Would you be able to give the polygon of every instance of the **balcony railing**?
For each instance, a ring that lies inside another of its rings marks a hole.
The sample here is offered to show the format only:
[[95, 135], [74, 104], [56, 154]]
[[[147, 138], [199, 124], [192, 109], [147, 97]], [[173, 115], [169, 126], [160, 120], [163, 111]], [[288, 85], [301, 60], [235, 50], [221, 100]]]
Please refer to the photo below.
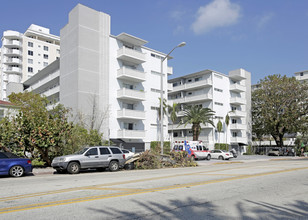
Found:
[[[175, 125], [169, 124], [168, 127], [169, 132], [171, 130], [191, 130], [192, 128], [192, 124], [187, 124], [186, 126], [183, 124], [179, 125], [181, 124], [173, 124]], [[207, 125], [201, 124], [201, 129], [213, 129], [213, 126], [212, 126], [208, 124]]]
[[21, 56], [22, 54], [21, 50], [13, 49], [6, 49], [5, 51], [4, 49], [4, 54], [13, 55], [17, 55]]
[[231, 84], [230, 87], [230, 91], [241, 92], [245, 92], [246, 91], [246, 87], [239, 84]]
[[7, 64], [21, 64], [21, 59], [17, 58], [10, 58], [8, 59], [4, 59], [4, 63]]
[[123, 47], [119, 49], [117, 53], [117, 58], [126, 61], [131, 62], [136, 64], [140, 64], [146, 61], [145, 54], [139, 51], [125, 47]]
[[233, 130], [243, 130], [247, 129], [247, 125], [245, 124], [241, 124], [235, 123], [237, 124], [230, 124], [230, 129]]
[[117, 135], [118, 137], [116, 138], [120, 138], [135, 139], [143, 139], [145, 136], [145, 130], [128, 130], [124, 129], [122, 130], [118, 130]]
[[231, 142], [236, 143], [247, 143], [247, 138], [245, 137], [231, 137], [230, 140]]
[[117, 98], [121, 99], [125, 99], [132, 100], [141, 101], [145, 100], [145, 92], [143, 91], [134, 90], [130, 89], [123, 88], [117, 91]]
[[243, 105], [246, 104], [246, 100], [242, 98], [238, 97], [231, 97], [230, 99], [230, 103], [233, 104]]
[[31, 86], [31, 90], [34, 90], [44, 85], [45, 86], [50, 86], [52, 85], [55, 78], [59, 77], [59, 72], [57, 71], [53, 73], [48, 75], [48, 76], [40, 80], [36, 83]]
[[3, 45], [7, 47], [21, 47], [22, 45], [22, 43], [20, 41], [16, 40], [10, 40], [6, 39], [5, 41], [4, 39]]
[[141, 82], [146, 80], [145, 72], [144, 72], [137, 70], [133, 69], [123, 66], [122, 68], [117, 71], [117, 78], [121, 79], [130, 80], [136, 82]]
[[5, 69], [4, 67], [4, 72], [9, 73], [17, 73], [21, 74], [21, 70], [22, 71], [20, 67], [6, 67]]
[[212, 81], [211, 79], [207, 79], [205, 80], [201, 80], [196, 82], [186, 83], [182, 85], [176, 86], [173, 87], [173, 92], [175, 92], [183, 90], [190, 90], [204, 87], [208, 87], [212, 85]]
[[234, 110], [228, 114], [230, 115], [228, 116], [233, 117], [245, 117], [246, 116], [246, 112], [237, 110]]
[[117, 115], [118, 118], [125, 119], [137, 119], [144, 120], [146, 118], [145, 115], [145, 111], [141, 111], [128, 109], [121, 109], [123, 110], [118, 110]]

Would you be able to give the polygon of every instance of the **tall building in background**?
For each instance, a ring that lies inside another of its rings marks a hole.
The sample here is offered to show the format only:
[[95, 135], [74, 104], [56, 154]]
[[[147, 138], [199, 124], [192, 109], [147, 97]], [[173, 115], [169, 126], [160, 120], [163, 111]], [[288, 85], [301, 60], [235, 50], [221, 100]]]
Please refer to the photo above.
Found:
[[19, 91], [16, 87], [20, 87], [20, 84], [31, 77], [52, 62], [60, 57], [60, 40], [59, 36], [51, 35], [49, 29], [37, 25], [31, 24], [24, 34], [16, 31], [9, 30], [3, 32], [2, 41], [0, 65], [0, 99], [6, 100], [11, 90], [14, 91]]
[[308, 82], [308, 70], [304, 71], [302, 71], [294, 73], [296, 79], [302, 82]]
[[[251, 111], [251, 73], [243, 69], [239, 69], [229, 72], [229, 75], [210, 70], [206, 70], [172, 79], [167, 81], [173, 85], [173, 89], [168, 94], [168, 104], [172, 106], [174, 103], [178, 103], [183, 110], [184, 105], [199, 105], [205, 108], [209, 108], [216, 112], [213, 119], [215, 126], [220, 119], [223, 125], [222, 132], [219, 133], [212, 125], [201, 125], [201, 130], [199, 139], [208, 145], [210, 149], [213, 149], [215, 143], [227, 143], [241, 152], [245, 152], [245, 146], [252, 144]], [[178, 124], [184, 113], [180, 111], [178, 115], [180, 117], [175, 125], [169, 124], [169, 128], [170, 136], [173, 131], [173, 140], [177, 141], [192, 140], [192, 124], [186, 126]], [[224, 124], [227, 113], [230, 118], [230, 125]]]

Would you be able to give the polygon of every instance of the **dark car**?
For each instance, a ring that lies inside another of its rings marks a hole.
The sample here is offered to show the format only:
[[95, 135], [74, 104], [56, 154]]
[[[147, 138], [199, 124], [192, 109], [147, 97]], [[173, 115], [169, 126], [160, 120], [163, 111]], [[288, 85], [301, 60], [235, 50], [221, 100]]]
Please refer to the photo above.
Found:
[[14, 154], [7, 152], [0, 152], [0, 175], [9, 175], [13, 177], [20, 177], [27, 173], [33, 172], [32, 171], [32, 167], [31, 160], [30, 160], [26, 158], [21, 158], [17, 156]]

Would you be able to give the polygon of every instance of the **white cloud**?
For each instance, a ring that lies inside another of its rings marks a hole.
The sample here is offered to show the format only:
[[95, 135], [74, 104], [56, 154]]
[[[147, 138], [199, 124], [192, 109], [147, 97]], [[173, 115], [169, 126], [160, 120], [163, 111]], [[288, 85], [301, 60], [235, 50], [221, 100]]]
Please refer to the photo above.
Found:
[[215, 0], [208, 5], [202, 6], [198, 9], [197, 16], [196, 20], [194, 22], [191, 26], [195, 34], [200, 34], [208, 32], [215, 28], [220, 27], [228, 26], [237, 23], [240, 16], [240, 12], [241, 8], [238, 4], [232, 3], [228, 0]]
[[174, 10], [176, 11], [173, 11], [170, 13], [170, 17], [175, 20], [178, 21], [183, 19], [183, 18], [186, 13], [185, 11], [181, 10]]
[[273, 18], [274, 14], [275, 13], [269, 13], [265, 15], [264, 15], [260, 18], [258, 20], [257, 25], [258, 29], [261, 29], [262, 28]]

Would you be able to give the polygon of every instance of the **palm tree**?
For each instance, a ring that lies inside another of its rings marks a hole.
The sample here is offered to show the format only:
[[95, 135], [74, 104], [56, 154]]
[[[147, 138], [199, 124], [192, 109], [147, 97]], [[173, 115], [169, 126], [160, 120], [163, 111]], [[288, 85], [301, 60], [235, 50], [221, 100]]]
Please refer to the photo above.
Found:
[[201, 129], [201, 123], [205, 125], [208, 123], [215, 127], [215, 126], [212, 120], [211, 119], [215, 112], [208, 108], [202, 108], [201, 106], [197, 105], [193, 105], [191, 106], [187, 106], [184, 110], [184, 116], [181, 121], [180, 124], [184, 124], [185, 127], [188, 124], [192, 124], [193, 140], [196, 141], [198, 140]]
[[173, 126], [178, 117], [177, 116], [177, 112], [179, 111], [179, 107], [178, 103], [173, 103], [173, 105], [172, 106], [168, 105], [169, 116], [172, 122], [172, 136], [171, 136], [173, 139]]
[[[225, 118], [226, 130], [226, 142], [229, 147], [227, 137], [228, 132], [228, 128], [230, 121], [229, 112], [228, 112]], [[226, 149], [229, 150], [231, 149]], [[230, 112], [232, 112], [231, 110]]]
[[222, 122], [219, 120], [217, 124], [217, 128], [216, 126], [218, 134], [218, 139], [219, 145], [220, 147], [220, 134], [222, 131]]

